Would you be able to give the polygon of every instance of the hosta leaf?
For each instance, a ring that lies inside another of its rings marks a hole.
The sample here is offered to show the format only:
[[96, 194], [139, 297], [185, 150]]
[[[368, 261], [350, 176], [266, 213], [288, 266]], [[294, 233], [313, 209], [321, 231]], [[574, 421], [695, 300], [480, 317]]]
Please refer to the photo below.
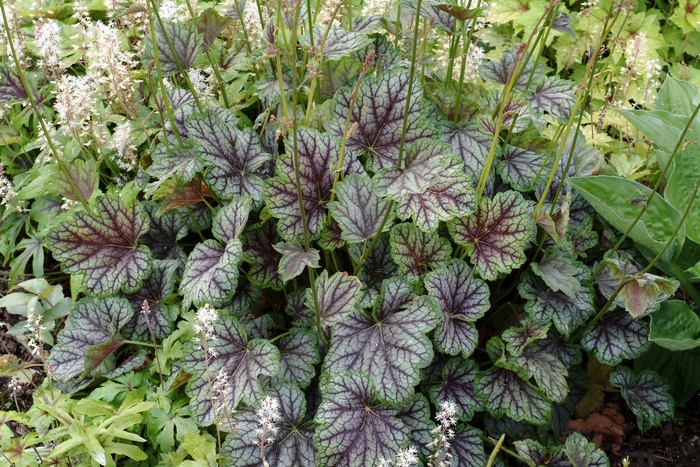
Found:
[[541, 278], [550, 289], [555, 292], [560, 291], [570, 298], [575, 299], [576, 295], [581, 289], [581, 284], [577, 277], [580, 268], [575, 266], [574, 263], [566, 254], [559, 250], [548, 250], [542, 259], [539, 263], [531, 263], [531, 267], [535, 275]]
[[398, 216], [403, 219], [412, 218], [420, 229], [426, 231], [434, 231], [438, 226], [440, 221], [447, 221], [455, 217], [467, 216], [476, 209], [475, 193], [472, 187], [472, 182], [463, 170], [464, 165], [459, 158], [453, 155], [445, 158], [447, 165], [440, 173], [440, 181], [426, 189], [423, 193], [415, 193], [396, 198]]
[[453, 358], [443, 367], [441, 384], [430, 389], [430, 393], [431, 399], [436, 406], [445, 401], [451, 401], [455, 403], [458, 409], [457, 414], [458, 418], [465, 421], [471, 420], [476, 410], [480, 410], [482, 405], [481, 401], [474, 393], [474, 382], [478, 372], [478, 365], [473, 360], [457, 358]]
[[301, 328], [292, 328], [289, 335], [279, 340], [278, 348], [280, 353], [280, 370], [274, 379], [277, 381], [288, 381], [298, 385], [302, 388], [307, 387], [310, 383], [316, 372], [314, 366], [321, 360], [317, 346], [317, 337], [315, 333], [307, 329]]
[[528, 348], [523, 351], [521, 355], [510, 360], [523, 368], [530, 377], [534, 378], [538, 386], [544, 391], [547, 398], [555, 402], [562, 403], [566, 398], [569, 391], [567, 381], [568, 371], [561, 361], [553, 355], [545, 351], [534, 348]]
[[[384, 72], [377, 77], [370, 75], [364, 77], [358, 89], [350, 120], [358, 124], [357, 130], [351, 133], [346, 142], [347, 156], [355, 158], [363, 154], [369, 155], [369, 165], [374, 171], [397, 165], [403, 125], [406, 126], [405, 141], [407, 145], [421, 138], [432, 136], [433, 131], [421, 115], [422, 97], [422, 90], [419, 84], [414, 84], [410, 98], [411, 102], [405, 120], [404, 116], [409, 86], [409, 71], [404, 69], [392, 69]], [[334, 97], [333, 118], [327, 125], [328, 131], [339, 139], [343, 138], [349, 111], [353, 100], [351, 86], [338, 91]]]
[[547, 337], [547, 333], [550, 327], [550, 323], [538, 323], [530, 319], [526, 318], [521, 321], [522, 327], [511, 327], [502, 333], [502, 338], [506, 344], [506, 348], [510, 354], [516, 357], [521, 355], [525, 348], [531, 344]]
[[424, 233], [411, 223], [405, 223], [394, 226], [390, 235], [391, 253], [395, 262], [399, 267], [401, 274], [410, 278], [418, 278], [430, 270], [441, 267], [449, 262], [452, 248], [449, 241], [434, 233]]
[[410, 404], [406, 405], [398, 411], [397, 418], [403, 422], [410, 432], [410, 439], [411, 445], [417, 446], [420, 453], [426, 456], [430, 455], [430, 450], [427, 446], [433, 439], [432, 431], [435, 427], [434, 423], [431, 419], [430, 406], [428, 401], [422, 393], [417, 393]]
[[621, 390], [622, 395], [637, 418], [637, 423], [640, 429], [644, 431], [665, 421], [672, 420], [674, 413], [674, 403], [668, 391], [668, 384], [661, 380], [658, 374], [650, 370], [644, 370], [636, 376], [633, 371], [626, 367], [620, 366], [610, 376], [610, 383]]
[[455, 431], [455, 437], [450, 442], [450, 447], [449, 451], [452, 455], [452, 465], [471, 467], [479, 467], [487, 465], [487, 458], [483, 444], [481, 431], [470, 426], [465, 425]]
[[300, 244], [294, 242], [280, 243], [272, 246], [275, 250], [282, 254], [279, 265], [279, 271], [285, 283], [302, 273], [305, 267], [316, 268], [320, 267], [319, 263], [320, 257], [318, 250], [311, 248], [307, 252]]
[[359, 292], [361, 285], [356, 276], [350, 276], [344, 272], [339, 272], [335, 273], [329, 277], [325, 269], [318, 277], [315, 283], [315, 298], [313, 290], [308, 289], [306, 293], [306, 304], [309, 308], [320, 316], [324, 324], [333, 325], [341, 321], [348, 315], [352, 313], [355, 302], [359, 296]]
[[[383, 400], [393, 403], [402, 403], [414, 395], [414, 386], [420, 382], [419, 370], [429, 365], [433, 357], [432, 345], [426, 334], [434, 328], [439, 319], [439, 312], [433, 300], [425, 296], [418, 296], [407, 304], [401, 303], [401, 308], [390, 306], [390, 311], [375, 310], [374, 317], [360, 310], [335, 325], [333, 331], [330, 350], [325, 360], [325, 370], [331, 374], [352, 370], [368, 375], [372, 378], [377, 395]], [[388, 304], [385, 297], [383, 309]], [[387, 294], [387, 287], [382, 290]]]
[[[254, 339], [249, 341], [243, 328], [235, 319], [221, 314], [207, 334], [208, 352], [193, 343], [186, 349], [182, 362], [184, 369], [194, 375], [188, 382], [186, 392], [189, 396], [194, 418], [200, 426], [210, 425], [224, 413], [230, 413], [242, 401], [249, 405], [257, 405], [262, 395], [261, 385], [258, 380], [258, 376], [274, 376], [279, 370], [279, 351], [266, 340]], [[220, 388], [228, 388], [211, 395], [210, 388], [216, 378]], [[213, 406], [212, 400], [216, 401], [217, 407]]]
[[195, 114], [189, 117], [186, 122], [189, 136], [195, 139], [198, 144], [196, 148], [198, 160], [207, 167], [204, 179], [218, 196], [225, 199], [230, 199], [236, 196], [251, 196], [255, 204], [262, 200], [262, 181], [258, 173], [261, 166], [272, 157], [263, 151], [260, 141], [256, 133], [251, 129], [239, 130], [233, 123], [224, 121], [214, 111], [208, 111], [202, 115]]
[[567, 336], [590, 317], [595, 311], [593, 290], [584, 286], [577, 294], [573, 300], [561, 292], [554, 292], [543, 284], [534, 274], [526, 273], [518, 287], [520, 295], [527, 300], [525, 309], [533, 320], [540, 323], [548, 323], [551, 319], [558, 331]]
[[508, 145], [503, 153], [502, 158], [497, 164], [497, 169], [503, 180], [509, 184], [514, 189], [523, 192], [532, 190], [546, 158], [544, 154], [527, 150], [522, 148]]
[[601, 363], [613, 366], [617, 365], [625, 359], [632, 359], [636, 358], [649, 349], [650, 344], [648, 340], [649, 334], [648, 325], [644, 322], [633, 318], [628, 313], [612, 312], [605, 316], [591, 329], [582, 337], [581, 342], [582, 347], [595, 355]]
[[371, 380], [367, 376], [343, 373], [332, 378], [324, 385], [323, 398], [315, 419], [318, 426], [313, 442], [318, 448], [317, 462], [320, 467], [356, 467], [376, 465], [381, 458], [389, 459], [408, 442], [408, 429], [397, 417], [397, 411], [373, 402]]
[[[177, 305], [167, 304], [163, 301], [173, 292], [175, 284], [175, 275], [180, 263], [174, 260], [155, 260], [151, 274], [142, 284], [141, 288], [133, 294], [126, 296], [135, 312], [131, 322], [124, 327], [124, 335], [133, 340], [151, 342], [150, 331], [157, 339], [163, 339], [170, 335], [177, 315], [178, 309]], [[148, 304], [149, 315], [142, 313], [144, 301]]]
[[278, 233], [274, 221], [268, 221], [261, 226], [257, 226], [247, 229], [243, 235], [242, 241], [243, 245], [243, 252], [245, 261], [250, 263], [250, 267], [247, 276], [251, 283], [263, 288], [272, 288], [276, 290], [280, 290], [285, 286], [278, 272], [280, 259], [282, 255], [274, 249], [273, 245], [278, 243], [282, 240]]
[[[330, 134], [303, 127], [298, 129], [297, 142], [300, 189], [297, 185], [297, 178], [292, 151], [278, 158], [275, 177], [265, 181], [264, 192], [268, 210], [278, 221], [278, 228], [282, 236], [287, 240], [303, 238], [304, 226], [299, 201], [299, 190], [303, 201], [304, 216], [306, 220], [306, 228], [311, 237], [317, 236], [322, 228], [325, 217], [324, 207], [330, 199], [335, 176], [334, 172], [337, 168], [339, 149], [336, 142]], [[287, 147], [292, 148], [294, 143], [287, 140]]]
[[447, 168], [450, 157], [444, 157], [450, 153], [450, 146], [437, 140], [431, 139], [421, 139], [408, 146], [405, 153], [405, 160], [403, 168], [390, 167], [379, 170], [373, 178], [378, 194], [383, 197], [389, 196], [397, 201], [410, 194], [422, 194], [429, 188], [440, 182], [443, 173]]
[[523, 264], [525, 260], [524, 250], [528, 243], [534, 229], [529, 206], [523, 197], [518, 192], [508, 191], [495, 194], [493, 199], [483, 198], [477, 212], [471, 216], [455, 219], [449, 223], [450, 232], [457, 243], [466, 246], [475, 269], [484, 279], [493, 280], [501, 273], [507, 273]]
[[366, 46], [370, 40], [367, 34], [354, 31], [348, 31], [341, 27], [335, 24], [331, 24], [328, 31], [326, 27], [318, 25], [314, 26], [314, 34], [315, 44], [311, 44], [310, 38], [308, 34], [302, 35], [300, 41], [302, 45], [312, 46], [318, 50], [326, 57], [330, 60], [337, 60], [349, 55]]
[[57, 343], [53, 348], [47, 362], [52, 369], [51, 374], [64, 382], [85, 372], [90, 372], [96, 368], [124, 342], [119, 333], [132, 317], [134, 312], [127, 300], [123, 298], [107, 297], [103, 299], [90, 298], [79, 301], [71, 311], [66, 326], [57, 336]]
[[223, 304], [233, 296], [238, 282], [238, 267], [242, 259], [242, 245], [238, 239], [233, 239], [224, 247], [214, 240], [207, 240], [196, 245], [194, 249], [190, 254], [187, 261], [180, 286], [180, 292], [183, 297], [183, 308], [187, 309], [191, 304], [200, 305], [207, 303], [216, 306]]
[[[181, 68], [186, 71], [193, 65], [195, 60], [199, 55], [203, 40], [192, 21], [182, 22], [163, 19], [163, 29], [159, 24], [155, 24], [156, 32], [156, 41], [162, 74], [169, 75], [179, 73]], [[145, 69], [149, 66], [149, 62], [154, 59], [154, 49], [151, 35], [146, 36], [146, 49], [142, 60]]]
[[[269, 465], [277, 467], [316, 466], [315, 457], [315, 449], [313, 445], [313, 432], [304, 422], [306, 411], [306, 402], [303, 392], [293, 385], [286, 384], [271, 391], [270, 396], [276, 398], [279, 403], [279, 411], [281, 416], [274, 424], [277, 432], [274, 436], [274, 441], [265, 448], [265, 459]], [[255, 410], [247, 408], [238, 411], [232, 418], [233, 431], [227, 435], [226, 439], [222, 445], [222, 451], [226, 464], [233, 467], [257, 467], [261, 465], [261, 454], [259, 445], [260, 435], [257, 431], [260, 426], [260, 422]], [[226, 429], [228, 424], [224, 422], [221, 426]]]
[[240, 236], [243, 231], [251, 209], [251, 202], [250, 198], [234, 198], [230, 203], [219, 210], [213, 220], [212, 225], [212, 232], [214, 236], [224, 244]]
[[489, 307], [489, 288], [483, 281], [475, 277], [465, 262], [455, 259], [448, 267], [432, 272], [425, 277], [425, 287], [429, 295], [433, 297], [442, 311], [442, 319], [435, 332], [433, 338], [438, 349], [450, 355], [456, 355], [461, 353], [465, 358], [472, 354], [478, 341], [478, 333], [473, 323], [485, 314]]
[[570, 117], [576, 99], [574, 93], [575, 86], [573, 82], [561, 79], [555, 76], [546, 76], [537, 86], [533, 94], [527, 97], [532, 109], [539, 113], [546, 112], [553, 116], [555, 120], [561, 123], [565, 123]]
[[475, 394], [482, 399], [485, 407], [491, 415], [497, 418], [506, 415], [516, 421], [524, 421], [536, 425], [542, 425], [548, 422], [551, 415], [551, 402], [545, 397], [541, 391], [522, 379], [516, 372], [503, 368], [494, 367], [484, 373], [477, 376], [474, 387]]
[[[337, 201], [328, 204], [333, 217], [342, 229], [341, 238], [349, 243], [358, 243], [372, 238], [377, 234], [389, 207], [389, 201], [381, 199], [374, 193], [373, 184], [370, 178], [364, 175], [350, 174], [337, 187]], [[392, 215], [390, 214], [385, 225], [386, 230], [391, 225]]]
[[97, 199], [93, 213], [79, 212], [70, 221], [60, 224], [48, 233], [48, 245], [55, 259], [61, 262], [64, 270], [72, 274], [83, 274], [85, 278], [85, 286], [92, 295], [107, 295], [116, 293], [121, 289], [128, 292], [138, 289], [143, 279], [149, 276], [151, 265], [151, 253], [146, 246], [138, 245], [138, 239], [148, 230], [148, 221], [137, 203], [128, 205], [118, 196], [107, 196]]

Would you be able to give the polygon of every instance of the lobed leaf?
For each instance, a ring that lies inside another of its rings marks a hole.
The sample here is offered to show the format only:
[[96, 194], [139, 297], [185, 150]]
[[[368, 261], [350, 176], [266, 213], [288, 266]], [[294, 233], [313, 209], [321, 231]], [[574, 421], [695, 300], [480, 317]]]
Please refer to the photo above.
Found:
[[[374, 192], [372, 180], [365, 175], [349, 174], [337, 187], [337, 201], [329, 203], [329, 208], [333, 217], [341, 229], [341, 238], [349, 243], [358, 243], [371, 239], [379, 233], [382, 223], [390, 207], [389, 201], [380, 199]], [[391, 224], [392, 216], [390, 212], [384, 225], [384, 230], [388, 229]]]
[[[161, 71], [165, 75], [177, 74], [182, 70], [186, 71], [192, 67], [201, 50], [203, 38], [198, 32], [194, 23], [190, 21], [186, 22], [174, 21], [164, 18], [161, 23], [156, 24], [156, 43], [158, 50]], [[142, 60], [145, 69], [149, 67], [149, 62], [154, 59], [154, 48], [151, 36], [147, 35], [145, 50]]]
[[318, 250], [311, 248], [307, 251], [300, 245], [294, 242], [280, 243], [272, 246], [275, 250], [282, 254], [279, 265], [279, 272], [282, 277], [282, 281], [287, 282], [301, 274], [306, 267], [315, 268], [320, 268], [319, 264], [320, 256]]
[[358, 293], [361, 285], [356, 276], [350, 276], [344, 272], [339, 272], [335, 273], [329, 277], [325, 268], [318, 277], [315, 283], [315, 290], [308, 289], [306, 293], [306, 304], [310, 310], [319, 316], [324, 324], [329, 325], [334, 325], [344, 320], [347, 316], [353, 312], [353, 307], [358, 297]]
[[228, 242], [225, 247], [210, 239], [196, 245], [194, 249], [190, 254], [186, 263], [180, 287], [180, 292], [183, 297], [183, 309], [187, 309], [193, 303], [199, 306], [208, 303], [214, 306], [220, 306], [233, 296], [238, 282], [238, 267], [242, 259], [242, 244], [237, 238]]
[[308, 329], [294, 327], [289, 331], [289, 335], [279, 340], [278, 348], [280, 353], [280, 369], [278, 373], [275, 377], [275, 381], [287, 381], [295, 384], [302, 388], [306, 388], [316, 374], [315, 365], [320, 362], [320, 355], [319, 353], [316, 334], [312, 331]]
[[439, 268], [449, 262], [452, 248], [448, 240], [434, 233], [426, 233], [421, 231], [412, 223], [397, 224], [392, 228], [390, 236], [391, 254], [402, 275], [411, 278], [419, 278], [430, 270]]
[[220, 208], [213, 219], [212, 226], [212, 234], [220, 241], [225, 244], [234, 239], [238, 238], [244, 230], [251, 208], [251, 198], [242, 198], [234, 197], [230, 203]]
[[650, 370], [644, 370], [637, 375], [627, 367], [619, 366], [610, 376], [610, 383], [615, 387], [620, 388], [622, 396], [627, 402], [629, 407], [636, 416], [639, 428], [644, 431], [665, 421], [672, 420], [674, 413], [674, 403], [668, 391], [668, 384], [661, 380], [658, 374]]
[[445, 401], [453, 401], [458, 407], [457, 416], [460, 420], [468, 421], [473, 418], [475, 411], [481, 410], [482, 406], [482, 402], [474, 393], [474, 384], [478, 371], [478, 366], [476, 362], [470, 359], [452, 358], [444, 366], [442, 372], [442, 382], [437, 386], [430, 388], [430, 395], [431, 399], [436, 406]]
[[284, 287], [284, 283], [278, 272], [280, 260], [282, 255], [274, 249], [273, 245], [283, 241], [279, 235], [273, 221], [268, 221], [263, 224], [246, 229], [242, 238], [244, 260], [250, 264], [250, 268], [247, 274], [248, 279], [254, 284], [263, 288], [271, 288], [275, 290], [280, 290]]
[[640, 320], [636, 320], [627, 313], [611, 312], [598, 321], [581, 339], [582, 347], [596, 356], [600, 362], [612, 366], [618, 365], [625, 359], [633, 359], [642, 355], [650, 346], [648, 325]]

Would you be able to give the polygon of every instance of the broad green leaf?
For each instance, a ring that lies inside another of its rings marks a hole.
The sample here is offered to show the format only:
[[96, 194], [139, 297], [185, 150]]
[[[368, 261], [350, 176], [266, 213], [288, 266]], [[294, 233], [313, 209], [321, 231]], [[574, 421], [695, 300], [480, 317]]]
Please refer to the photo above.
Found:
[[198, 344], [188, 341], [182, 361], [183, 368], [193, 375], [187, 384], [186, 393], [191, 399], [190, 403], [194, 418], [199, 426], [206, 426], [219, 421], [236, 408], [241, 401], [249, 405], [257, 405], [262, 397], [262, 389], [258, 377], [263, 376], [274, 376], [279, 370], [279, 351], [268, 341], [260, 339], [249, 340], [242, 326], [234, 319], [224, 315], [220, 315], [207, 334], [207, 351]]
[[306, 388], [310, 383], [316, 373], [315, 366], [320, 360], [316, 334], [312, 330], [301, 328], [293, 328], [289, 331], [289, 335], [279, 340], [278, 347], [280, 354], [280, 369], [278, 373], [275, 377], [274, 381], [287, 381], [296, 384], [302, 388]]
[[547, 398], [554, 402], [560, 403], [565, 400], [568, 394], [569, 390], [567, 382], [568, 371], [561, 361], [553, 355], [548, 352], [532, 347], [525, 349], [520, 356], [508, 359], [521, 367], [526, 371], [528, 376], [534, 378], [539, 388], [543, 390]]
[[378, 397], [386, 401], [397, 404], [404, 402], [413, 396], [415, 387], [420, 381], [420, 369], [429, 365], [433, 357], [432, 345], [426, 334], [432, 330], [439, 320], [439, 311], [433, 300], [428, 296], [411, 297], [413, 291], [404, 288], [404, 283], [397, 281], [384, 281], [382, 301], [371, 315], [363, 311], [356, 312], [334, 326], [331, 341], [331, 347], [325, 359], [325, 370], [331, 374], [335, 374], [345, 371], [353, 371], [360, 372], [371, 377]]
[[664, 421], [672, 420], [674, 413], [674, 403], [668, 391], [668, 385], [654, 372], [650, 370], [645, 370], [638, 374], [626, 367], [620, 366], [610, 375], [610, 383], [615, 387], [619, 388], [623, 397], [632, 411], [637, 417], [637, 424], [643, 432], [657, 425]]
[[[695, 191], [698, 179], [700, 179], [700, 148], [694, 145], [688, 145], [687, 147], [679, 151], [675, 156], [673, 160], [673, 171], [668, 180], [668, 183], [664, 191], [664, 198], [680, 212], [684, 212], [688, 207], [691, 194]], [[685, 221], [685, 228], [687, 237], [695, 242], [700, 243], [700, 200], [697, 195], [690, 209]]]
[[216, 112], [209, 110], [202, 115], [194, 114], [187, 118], [186, 125], [189, 136], [197, 141], [196, 152], [197, 158], [207, 169], [203, 178], [214, 192], [223, 199], [230, 199], [236, 196], [250, 196], [255, 204], [259, 203], [262, 199], [262, 180], [260, 174], [261, 166], [272, 157], [262, 149], [259, 137], [252, 129], [239, 130], [233, 123], [222, 120]]
[[661, 303], [659, 310], [655, 312], [651, 315], [651, 319], [649, 337], [649, 341], [667, 349], [674, 351], [679, 351], [688, 350], [700, 346], [700, 319], [696, 313], [690, 308], [686, 302], [679, 300], [668, 300]]
[[481, 410], [482, 406], [481, 400], [474, 393], [474, 382], [478, 372], [478, 366], [476, 362], [470, 359], [453, 358], [444, 365], [442, 372], [442, 380], [440, 384], [431, 388], [430, 393], [431, 399], [436, 406], [445, 401], [451, 401], [455, 403], [457, 407], [457, 417], [462, 420], [469, 421], [473, 418], [475, 411]]
[[343, 373], [329, 379], [323, 387], [322, 400], [315, 418], [317, 425], [314, 443], [318, 450], [316, 461], [320, 467], [350, 467], [375, 466], [381, 458], [390, 459], [409, 441], [408, 429], [398, 417], [397, 410], [374, 402], [372, 384], [369, 377], [350, 373]]
[[344, 272], [337, 272], [330, 276], [325, 269], [317, 278], [315, 284], [315, 292], [307, 288], [306, 295], [306, 303], [307, 307], [319, 316], [324, 324], [329, 325], [334, 325], [344, 320], [347, 316], [353, 312], [355, 303], [359, 296], [359, 292], [361, 285], [356, 276], [350, 276]]
[[[320, 233], [326, 214], [324, 208], [330, 199], [335, 177], [334, 172], [337, 168], [339, 151], [337, 143], [329, 133], [321, 133], [313, 129], [301, 127], [297, 132], [297, 148], [298, 172], [295, 167], [295, 157], [292, 150], [294, 144], [290, 137], [286, 142], [288, 149], [287, 153], [278, 157], [275, 177], [266, 180], [264, 184], [264, 194], [268, 209], [273, 217], [278, 218], [278, 228], [282, 236], [288, 240], [304, 238], [304, 224], [309, 235], [314, 238]], [[303, 212], [305, 224], [301, 212], [299, 198], [300, 194], [303, 201]], [[297, 171], [299, 177], [299, 186], [297, 182]], [[350, 169], [346, 163], [345, 170]]]
[[421, 231], [412, 223], [397, 224], [392, 228], [390, 236], [391, 252], [394, 261], [399, 267], [401, 274], [409, 278], [419, 278], [431, 270], [439, 268], [449, 262], [452, 248], [449, 241], [434, 233], [426, 233]]
[[668, 75], [659, 89], [655, 102], [655, 110], [665, 111], [673, 114], [680, 115], [689, 116], [693, 113], [694, 107], [698, 102], [698, 88], [693, 84], [687, 81], [679, 80]]
[[499, 273], [507, 273], [523, 264], [526, 258], [524, 252], [534, 229], [534, 224], [531, 218], [530, 208], [521, 194], [511, 191], [496, 193], [493, 199], [483, 198], [477, 212], [470, 216], [452, 220], [448, 226], [451, 234], [456, 242], [466, 247], [475, 270], [482, 277], [487, 280], [495, 280]]
[[[203, 37], [199, 34], [193, 21], [182, 22], [163, 19], [163, 29], [158, 22], [155, 26], [156, 30], [156, 41], [160, 63], [160, 67], [163, 74], [168, 75], [179, 73], [181, 68], [186, 71], [192, 66], [200, 53]], [[149, 67], [149, 62], [154, 59], [154, 48], [151, 36], [147, 35], [145, 41], [145, 51], [142, 58], [142, 62], [145, 68]], [[171, 50], [170, 44], [175, 49]]]
[[411, 92], [409, 109], [404, 118], [409, 86], [409, 71], [405, 69], [391, 69], [382, 73], [377, 77], [370, 75], [365, 76], [359, 86], [353, 106], [353, 87], [347, 87], [340, 90], [335, 94], [331, 120], [326, 125], [330, 133], [339, 139], [345, 136], [345, 127], [351, 107], [350, 121], [359, 125], [346, 139], [346, 157], [357, 158], [362, 155], [369, 155], [369, 166], [373, 171], [397, 165], [403, 126], [406, 125], [405, 144], [409, 145], [418, 139], [432, 136], [434, 132], [422, 115], [422, 88], [415, 82]]
[[[349, 174], [337, 187], [337, 201], [328, 204], [333, 217], [342, 230], [341, 238], [349, 243], [358, 243], [371, 239], [378, 233], [389, 208], [389, 201], [379, 198], [374, 191], [372, 180], [367, 176], [355, 174]], [[385, 230], [390, 227], [393, 215], [390, 213], [384, 225]]]
[[79, 301], [71, 311], [66, 326], [57, 336], [57, 343], [53, 348], [46, 363], [52, 367], [52, 375], [63, 382], [80, 375], [85, 372], [90, 373], [94, 370], [124, 342], [119, 332], [129, 321], [135, 313], [125, 298], [107, 297], [102, 299], [90, 298]]
[[549, 250], [544, 255], [542, 259], [539, 263], [531, 263], [531, 267], [534, 273], [543, 280], [550, 289], [555, 292], [560, 291], [570, 298], [574, 300], [576, 295], [581, 289], [581, 284], [576, 276], [577, 276], [580, 268], [575, 266], [573, 260], [560, 250]]
[[534, 93], [527, 98], [532, 109], [537, 113], [548, 112], [558, 123], [566, 123], [570, 116], [576, 99], [574, 93], [575, 87], [575, 83], [571, 81], [561, 79], [555, 76], [547, 76], [534, 88]]
[[139, 239], [148, 229], [148, 220], [137, 203], [128, 205], [119, 197], [112, 195], [102, 197], [97, 200], [93, 212], [78, 212], [70, 221], [60, 224], [51, 230], [48, 235], [48, 245], [57, 261], [61, 262], [64, 270], [70, 274], [84, 274], [86, 287], [91, 294], [101, 296], [114, 294], [120, 290], [131, 292], [139, 288], [143, 279], [149, 276], [151, 265], [151, 252], [147, 247], [138, 244]]
[[538, 323], [545, 324], [551, 320], [559, 332], [567, 336], [587, 320], [595, 311], [594, 296], [593, 289], [583, 286], [573, 299], [560, 292], [554, 292], [539, 280], [534, 274], [525, 273], [518, 287], [519, 294], [527, 300], [525, 308], [531, 319]]
[[[688, 122], [687, 116], [673, 114], [669, 112], [660, 110], [651, 111], [647, 110], [630, 110], [620, 109], [619, 112], [624, 117], [646, 136], [657, 147], [663, 151], [670, 154], [672, 153], [678, 141], [681, 132]], [[687, 136], [693, 135], [692, 130]]]
[[509, 184], [513, 189], [523, 192], [529, 191], [533, 189], [538, 177], [540, 170], [546, 159], [546, 155], [540, 152], [535, 152], [514, 146], [508, 145], [496, 167], [503, 180]]
[[183, 309], [187, 309], [191, 304], [200, 305], [208, 303], [215, 307], [221, 305], [233, 296], [238, 282], [238, 267], [242, 259], [242, 243], [237, 239], [233, 239], [227, 243], [225, 247], [214, 240], [206, 240], [196, 245], [194, 249], [190, 254], [186, 263], [180, 287], [180, 292], [183, 297]]
[[[602, 217], [620, 231], [625, 232], [630, 228], [634, 219], [638, 216], [649, 197], [651, 189], [637, 182], [622, 178], [610, 176], [593, 176], [570, 179], [571, 184], [596, 210]], [[672, 241], [670, 246], [666, 251], [662, 260], [667, 263], [680, 253], [685, 239], [685, 226], [681, 227], [676, 237], [672, 239], [673, 233], [681, 218], [681, 213], [660, 196], [655, 195], [640, 219], [631, 230], [630, 236], [637, 244], [647, 248], [656, 254], [660, 252], [668, 241]]]
[[313, 268], [320, 268], [319, 264], [320, 256], [318, 250], [310, 248], [307, 252], [302, 246], [295, 242], [289, 242], [287, 243], [279, 243], [272, 246], [275, 250], [282, 254], [279, 265], [279, 271], [284, 282], [288, 282], [295, 277], [301, 274], [306, 267]]
[[[280, 418], [274, 423], [277, 433], [267, 435], [275, 439], [265, 448], [265, 460], [271, 466], [280, 467], [315, 466], [315, 448], [312, 438], [314, 433], [311, 427], [305, 421], [307, 408], [304, 393], [294, 386], [287, 384], [271, 391], [270, 396], [276, 399], [279, 403]], [[228, 434], [221, 448], [226, 465], [233, 467], [257, 467], [261, 465], [261, 453], [259, 445], [261, 436], [258, 431], [260, 427], [260, 420], [255, 410], [248, 408], [239, 409], [231, 418], [232, 431]], [[222, 427], [229, 430], [228, 423], [224, 422]]]
[[634, 319], [627, 313], [621, 312], [611, 312], [598, 321], [595, 326], [582, 337], [581, 344], [587, 351], [593, 353], [601, 363], [613, 366], [617, 365], [625, 359], [635, 359], [650, 348], [648, 340], [649, 334], [648, 327], [644, 321]]
[[244, 260], [250, 264], [250, 268], [247, 274], [247, 276], [251, 283], [263, 288], [271, 288], [275, 290], [280, 290], [285, 286], [279, 273], [279, 265], [282, 255], [272, 247], [282, 241], [276, 229], [274, 221], [268, 221], [263, 224], [246, 229], [242, 238]]
[[212, 222], [212, 234], [220, 241], [225, 244], [234, 239], [238, 238], [244, 230], [251, 208], [251, 198], [240, 198], [236, 197], [228, 204], [219, 209]]
[[543, 391], [535, 387], [526, 381], [517, 373], [505, 368], [494, 367], [477, 376], [474, 387], [474, 392], [482, 401], [485, 407], [491, 415], [497, 418], [506, 415], [516, 421], [525, 421], [531, 424], [538, 425], [546, 424], [549, 420], [551, 415], [551, 402], [544, 396]]
[[489, 300], [489, 288], [483, 281], [475, 277], [466, 263], [455, 258], [448, 267], [437, 270], [427, 275], [425, 279], [425, 287], [429, 295], [434, 298], [442, 312], [442, 320], [438, 325], [433, 337], [434, 342], [439, 350], [451, 355], [462, 354], [465, 358], [471, 355], [476, 347], [478, 340], [478, 333], [474, 323], [486, 313], [490, 307]]

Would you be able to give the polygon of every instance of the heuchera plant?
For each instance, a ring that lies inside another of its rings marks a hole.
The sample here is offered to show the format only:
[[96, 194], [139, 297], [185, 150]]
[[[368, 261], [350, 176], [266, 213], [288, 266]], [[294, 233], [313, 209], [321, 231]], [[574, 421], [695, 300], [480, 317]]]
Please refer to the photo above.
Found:
[[[699, 208], [686, 198], [699, 174], [695, 132], [687, 128], [697, 115], [697, 88], [668, 77], [652, 110], [621, 113], [657, 145], [667, 187], [663, 195], [635, 181], [597, 174], [603, 163], [602, 152], [588, 144], [581, 130], [585, 89], [550, 72], [541, 53], [549, 35], [574, 34], [570, 19], [558, 1], [540, 9], [536, 25], [515, 49], [496, 48], [479, 64], [489, 37], [480, 33], [487, 5], [407, 0], [375, 12], [336, 2], [237, 2], [226, 7], [190, 4], [186, 20], [149, 1], [116, 12], [128, 39], [145, 32], [137, 97], [111, 103], [122, 112], [99, 133], [96, 113], [67, 133], [48, 106], [52, 81], [17, 64], [0, 67], [0, 100], [31, 104], [12, 118], [26, 126], [41, 124], [42, 138], [27, 155], [41, 155], [28, 171], [20, 157], [3, 156], [6, 172], [15, 176], [15, 210], [6, 202], [3, 225], [14, 239], [23, 225], [29, 236], [15, 246], [27, 249], [13, 260], [12, 274], [22, 274], [33, 253], [35, 274], [42, 275], [44, 247], [70, 278], [71, 309], [45, 361], [48, 375], [30, 419], [16, 413], [3, 417], [29, 425], [60, 447], [48, 457], [87, 455], [102, 466], [120, 459], [176, 465], [186, 461], [237, 466], [495, 465], [510, 456], [528, 465], [609, 466], [605, 454], [581, 434], [565, 432], [578, 402], [617, 390], [643, 430], [673, 418], [674, 405], [667, 382], [652, 369], [622, 365], [650, 350], [650, 341], [674, 351], [700, 346], [700, 321], [683, 301], [664, 301], [698, 277]], [[43, 326], [65, 315], [68, 299], [47, 301], [26, 282], [0, 302], [15, 314], [40, 313]], [[96, 149], [126, 121], [141, 133], [116, 155], [138, 154], [128, 178], [117, 184], [109, 180], [124, 169]], [[614, 368], [604, 388], [585, 372], [592, 360]], [[3, 427], [2, 448], [19, 460], [34, 456], [11, 440]], [[88, 392], [92, 405], [55, 409], [72, 394]], [[447, 71], [435, 65], [440, 40], [449, 44]], [[81, 58], [63, 50], [63, 65], [80, 74]], [[210, 67], [214, 91], [196, 80], [201, 67]], [[677, 335], [676, 317], [683, 316], [695, 334]], [[596, 59], [591, 58], [583, 79], [593, 79]], [[4, 5], [5, 28], [12, 30], [10, 8]], [[30, 137], [17, 134], [15, 148]], [[600, 56], [603, 39], [590, 56]], [[104, 431], [90, 431], [90, 419]]]

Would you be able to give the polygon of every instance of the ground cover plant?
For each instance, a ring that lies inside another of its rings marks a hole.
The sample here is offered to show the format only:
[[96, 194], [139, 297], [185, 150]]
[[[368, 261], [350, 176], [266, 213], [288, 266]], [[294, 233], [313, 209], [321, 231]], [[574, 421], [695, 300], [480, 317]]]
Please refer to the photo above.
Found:
[[[2, 356], [0, 374], [7, 383], [0, 414], [0, 461], [11, 465], [452, 466], [532, 465], [610, 466], [605, 450], [619, 449], [618, 419], [630, 416], [645, 431], [668, 419], [700, 389], [698, 293], [693, 282], [700, 280], [699, 148], [696, 7], [688, 3], [655, 5], [625, 1], [569, 2], [530, 0], [487, 2], [294, 0], [79, 2], [2, 1], [0, 194], [4, 292], [0, 304], [14, 321], [3, 328], [25, 346], [32, 359]], [[30, 387], [33, 401], [23, 411], [18, 397]]]

